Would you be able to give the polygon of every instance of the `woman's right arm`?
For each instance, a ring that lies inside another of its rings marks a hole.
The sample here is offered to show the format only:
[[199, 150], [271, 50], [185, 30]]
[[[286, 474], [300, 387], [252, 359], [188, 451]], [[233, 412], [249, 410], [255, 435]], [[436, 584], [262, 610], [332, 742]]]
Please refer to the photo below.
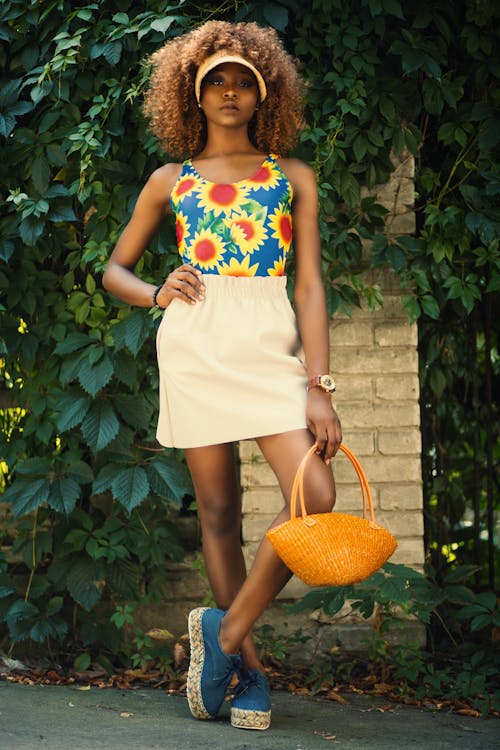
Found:
[[[102, 279], [103, 286], [118, 298], [132, 305], [143, 307], [153, 307], [153, 294], [157, 286], [146, 282], [136, 276], [134, 269], [158, 229], [168, 210], [168, 201], [180, 169], [178, 164], [168, 164], [154, 172], [144, 187], [139, 196], [131, 218], [121, 235], [110, 257]], [[184, 301], [192, 303], [201, 298], [202, 286], [197, 271], [190, 266], [183, 265], [173, 271], [164, 282], [161, 290], [157, 296], [157, 303], [162, 307], [167, 307], [174, 297], [181, 297]]]

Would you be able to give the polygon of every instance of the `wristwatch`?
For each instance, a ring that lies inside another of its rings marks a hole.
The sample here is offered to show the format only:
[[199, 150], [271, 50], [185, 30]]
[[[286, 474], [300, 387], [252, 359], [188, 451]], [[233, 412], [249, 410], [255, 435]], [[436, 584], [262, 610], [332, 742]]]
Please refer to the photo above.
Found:
[[327, 393], [332, 394], [336, 389], [336, 385], [334, 380], [332, 376], [328, 374], [320, 375], [311, 378], [308, 382], [307, 389], [308, 391], [315, 387], [320, 387]]

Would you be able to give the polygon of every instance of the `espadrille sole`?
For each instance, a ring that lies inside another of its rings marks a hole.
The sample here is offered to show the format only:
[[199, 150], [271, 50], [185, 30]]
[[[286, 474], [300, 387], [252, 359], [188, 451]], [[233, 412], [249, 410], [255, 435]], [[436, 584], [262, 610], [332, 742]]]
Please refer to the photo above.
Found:
[[206, 709], [203, 702], [201, 688], [201, 680], [205, 657], [205, 652], [201, 619], [204, 613], [209, 608], [198, 608], [190, 611], [188, 623], [190, 643], [190, 661], [187, 680], [187, 697], [190, 710], [194, 718], [199, 719], [209, 719], [214, 718]]
[[231, 725], [235, 728], [254, 730], [265, 730], [269, 728], [271, 721], [271, 711], [261, 711], [235, 708], [231, 708]]

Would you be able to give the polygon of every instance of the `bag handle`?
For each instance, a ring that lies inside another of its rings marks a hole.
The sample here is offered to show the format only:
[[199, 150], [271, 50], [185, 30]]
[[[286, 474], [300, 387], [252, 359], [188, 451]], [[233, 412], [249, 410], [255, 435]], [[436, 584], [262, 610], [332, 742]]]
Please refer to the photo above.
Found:
[[[290, 519], [293, 520], [296, 516], [297, 497], [299, 500], [302, 518], [307, 525], [313, 520], [308, 516], [305, 504], [304, 493], [304, 473], [308, 458], [316, 452], [317, 446], [314, 444], [307, 452], [300, 463], [295, 476], [292, 488], [290, 504]], [[350, 460], [355, 470], [359, 480], [362, 494], [363, 508], [363, 518], [366, 519], [366, 509], [368, 504], [370, 519], [370, 524], [376, 526], [374, 510], [371, 492], [366, 475], [357, 457], [343, 444], [338, 447]]]

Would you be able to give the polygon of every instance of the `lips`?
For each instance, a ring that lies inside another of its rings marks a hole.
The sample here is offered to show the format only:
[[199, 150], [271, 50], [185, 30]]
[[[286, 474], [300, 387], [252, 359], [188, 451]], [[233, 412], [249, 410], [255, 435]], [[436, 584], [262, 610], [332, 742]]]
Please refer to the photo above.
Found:
[[222, 106], [221, 109], [223, 111], [238, 112], [239, 110], [239, 108], [234, 104], [229, 104], [229, 103]]

